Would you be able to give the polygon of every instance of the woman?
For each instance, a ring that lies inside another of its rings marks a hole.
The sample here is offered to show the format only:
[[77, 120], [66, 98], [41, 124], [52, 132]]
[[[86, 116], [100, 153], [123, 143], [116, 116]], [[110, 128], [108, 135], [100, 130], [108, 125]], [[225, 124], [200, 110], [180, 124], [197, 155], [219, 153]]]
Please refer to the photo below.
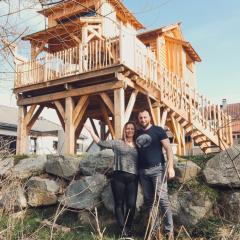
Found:
[[[113, 176], [111, 182], [111, 186], [113, 194], [114, 199], [115, 211], [115, 216], [119, 225], [121, 229], [122, 233], [125, 237], [131, 235], [131, 229], [133, 221], [136, 205], [137, 191], [138, 187], [137, 164], [137, 151], [135, 145], [135, 140], [136, 126], [134, 122], [127, 122], [123, 129], [123, 135], [122, 139], [105, 141], [101, 140], [94, 132], [92, 128], [84, 124], [85, 127], [91, 135], [95, 143], [102, 147], [107, 148], [111, 148], [114, 153], [114, 157]], [[124, 209], [126, 210], [124, 213]]]

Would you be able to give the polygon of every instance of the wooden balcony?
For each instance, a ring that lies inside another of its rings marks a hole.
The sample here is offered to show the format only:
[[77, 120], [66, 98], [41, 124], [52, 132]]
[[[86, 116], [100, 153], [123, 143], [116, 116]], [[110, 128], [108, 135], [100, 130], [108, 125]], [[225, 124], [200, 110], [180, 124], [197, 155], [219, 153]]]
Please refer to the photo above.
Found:
[[[188, 79], [182, 79], [174, 73], [169, 72], [157, 61], [154, 53], [148, 48], [135, 36], [127, 36], [121, 33], [118, 38], [110, 39], [94, 40], [85, 45], [80, 44], [75, 47], [51, 54], [47, 52], [46, 56], [38, 59], [20, 64], [16, 65], [15, 93], [23, 93], [28, 86], [38, 89], [38, 85], [45, 83], [45, 87], [56, 81], [69, 77], [94, 72], [103, 69], [107, 69], [116, 66], [123, 66], [126, 72], [130, 72], [130, 81], [134, 83], [134, 87], [140, 86], [148, 95], [155, 93], [154, 97], [164, 108], [170, 115], [172, 121], [180, 124], [185, 129], [186, 133], [191, 135], [200, 145], [201, 149], [209, 149], [212, 143], [222, 149], [232, 144], [231, 128], [229, 124], [232, 120], [218, 106], [213, 104], [190, 85]], [[173, 128], [177, 128], [177, 125], [173, 124]], [[79, 81], [76, 77], [74, 81]], [[89, 86], [91, 84], [89, 79]]]

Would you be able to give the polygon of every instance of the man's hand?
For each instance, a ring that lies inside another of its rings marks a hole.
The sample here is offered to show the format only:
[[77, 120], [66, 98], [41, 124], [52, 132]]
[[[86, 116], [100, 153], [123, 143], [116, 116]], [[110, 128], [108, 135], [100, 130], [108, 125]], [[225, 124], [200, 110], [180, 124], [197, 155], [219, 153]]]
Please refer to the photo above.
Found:
[[173, 167], [169, 167], [168, 170], [168, 179], [171, 179], [175, 177], [175, 171]]

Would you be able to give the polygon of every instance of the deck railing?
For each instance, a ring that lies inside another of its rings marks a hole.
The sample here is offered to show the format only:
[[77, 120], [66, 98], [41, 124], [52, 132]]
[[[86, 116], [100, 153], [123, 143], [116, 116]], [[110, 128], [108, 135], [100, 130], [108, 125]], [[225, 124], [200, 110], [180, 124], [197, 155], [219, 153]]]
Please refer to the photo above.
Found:
[[53, 80], [77, 74], [91, 71], [111, 66], [111, 65], [119, 63], [119, 39], [108, 39], [106, 40], [98, 40], [92, 41], [85, 45], [80, 44], [79, 46], [53, 53], [54, 54], [47, 53], [45, 57], [30, 61], [19, 64], [16, 67], [16, 71], [15, 88]]
[[[198, 92], [195, 86], [191, 86], [189, 79], [182, 79], [174, 73], [169, 72], [167, 69], [161, 66], [160, 62], [157, 61], [154, 53], [142, 43], [139, 39], [135, 38], [134, 41], [135, 45], [134, 52], [129, 52], [129, 54], [133, 54], [134, 58], [134, 65], [133, 69], [146, 84], [155, 86], [161, 91], [161, 102], [164, 103], [185, 119], [196, 127], [211, 134], [212, 138], [215, 138], [215, 143], [220, 139], [229, 145], [232, 145], [231, 120], [230, 116], [223, 112], [219, 105], [214, 104], [204, 96]], [[121, 40], [122, 43], [125, 40]], [[123, 58], [121, 60], [125, 62]]]

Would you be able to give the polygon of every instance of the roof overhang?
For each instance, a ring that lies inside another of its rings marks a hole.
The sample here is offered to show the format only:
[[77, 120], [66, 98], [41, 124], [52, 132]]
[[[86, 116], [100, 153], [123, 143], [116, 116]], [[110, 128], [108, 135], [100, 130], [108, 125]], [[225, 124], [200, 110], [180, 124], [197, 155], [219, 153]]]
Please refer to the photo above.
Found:
[[159, 28], [147, 31], [142, 32], [137, 35], [138, 38], [143, 39], [147, 38], [156, 37], [168, 31], [170, 31], [176, 28], [180, 28], [179, 27], [181, 23], [179, 22], [180, 23], [173, 24]]
[[176, 43], [182, 45], [182, 46], [189, 55], [190, 56], [192, 60], [199, 62], [201, 62], [202, 61], [200, 57], [192, 46], [189, 42], [178, 39], [172, 38], [168, 36], [165, 36], [165, 39]]
[[[117, 13], [119, 13], [119, 17], [120, 16], [125, 19], [129, 22], [138, 30], [143, 29], [144, 27], [136, 18], [120, 0], [108, 0], [114, 7], [115, 8]], [[82, 0], [73, 0], [75, 1], [70, 0], [66, 0], [66, 1], [60, 3], [53, 6], [49, 8], [44, 9], [40, 11], [37, 11], [40, 13], [46, 17], [47, 17], [52, 14], [52, 13], [58, 9], [60, 9], [68, 7], [70, 5], [79, 3], [80, 4], [85, 5], [81, 2], [86, 2]], [[104, 17], [104, 16], [99, 15], [99, 16]]]
[[39, 42], [46, 42], [51, 39], [57, 38], [65, 34], [69, 34], [69, 32], [73, 33], [78, 30], [80, 30], [82, 25], [86, 23], [81, 19], [76, 19], [78, 20], [73, 21], [63, 24], [59, 24], [53, 27], [48, 28], [44, 30], [22, 37], [22, 40], [26, 40]]

